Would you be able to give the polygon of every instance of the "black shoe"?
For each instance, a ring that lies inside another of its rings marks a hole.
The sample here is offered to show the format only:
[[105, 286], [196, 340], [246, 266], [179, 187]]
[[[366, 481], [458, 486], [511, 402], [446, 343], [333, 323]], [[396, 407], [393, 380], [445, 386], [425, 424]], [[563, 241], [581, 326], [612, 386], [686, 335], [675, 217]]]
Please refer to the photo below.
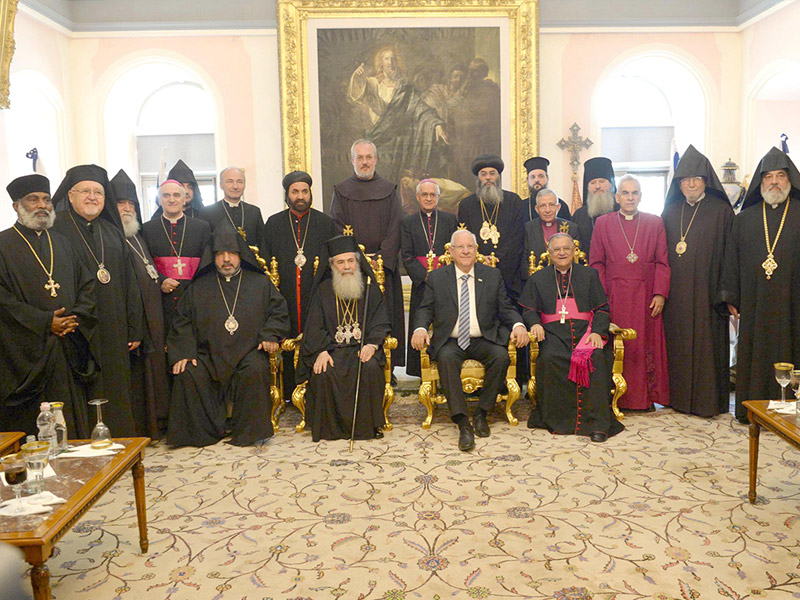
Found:
[[374, 431], [374, 439], [381, 439], [384, 437], [384, 433], [380, 427], [376, 427]]
[[590, 440], [595, 443], [601, 443], [605, 442], [608, 438], [607, 433], [600, 431], [595, 431], [590, 436]]
[[473, 425], [475, 434], [479, 437], [485, 438], [490, 436], [490, 432], [487, 420], [487, 416], [485, 412], [479, 409], [478, 409], [475, 414], [473, 418]]
[[474, 432], [472, 425], [468, 422], [459, 425], [459, 437], [458, 446], [461, 451], [471, 451], [475, 446]]
[[393, 372], [390, 379], [390, 383], [391, 387], [395, 388], [398, 386], [398, 382], [396, 377]]

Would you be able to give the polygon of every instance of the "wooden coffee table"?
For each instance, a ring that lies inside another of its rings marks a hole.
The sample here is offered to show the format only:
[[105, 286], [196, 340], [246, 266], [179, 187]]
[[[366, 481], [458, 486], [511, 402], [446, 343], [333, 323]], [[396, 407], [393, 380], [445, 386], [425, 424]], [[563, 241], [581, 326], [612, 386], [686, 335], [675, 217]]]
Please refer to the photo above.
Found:
[[[123, 438], [113, 440], [126, 447], [113, 456], [86, 458], [58, 458], [50, 463], [58, 477], [45, 479], [45, 489], [67, 500], [66, 504], [56, 505], [51, 513], [18, 517], [0, 517], [0, 540], [21, 548], [24, 552], [26, 561], [32, 566], [31, 578], [34, 600], [49, 600], [51, 596], [49, 581], [49, 570], [45, 563], [50, 556], [57, 541], [74, 526], [89, 509], [128, 469], [132, 471], [141, 550], [145, 554], [149, 545], [146, 526], [146, 512], [143, 459], [145, 449], [151, 438]], [[9, 487], [2, 489], [4, 500], [13, 497]], [[89, 443], [85, 440], [71, 443]]]
[[800, 423], [796, 415], [783, 415], [767, 409], [770, 400], [752, 400], [743, 402], [743, 406], [747, 408], [750, 423], [749, 430], [749, 488], [748, 497], [751, 504], [756, 502], [756, 487], [759, 441], [760, 431], [762, 427], [772, 432], [796, 448], [800, 450]]
[[0, 432], [0, 457], [10, 453], [14, 453], [19, 451], [20, 444], [20, 440], [24, 438], [26, 434], [22, 432]]

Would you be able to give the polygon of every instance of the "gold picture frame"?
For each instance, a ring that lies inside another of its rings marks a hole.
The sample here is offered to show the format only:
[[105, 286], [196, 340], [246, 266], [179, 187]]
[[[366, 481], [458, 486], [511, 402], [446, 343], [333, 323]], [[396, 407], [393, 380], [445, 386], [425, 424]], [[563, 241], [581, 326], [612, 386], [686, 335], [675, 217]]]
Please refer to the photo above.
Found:
[[[504, 61], [503, 80], [498, 84], [502, 91], [505, 134], [501, 141], [502, 153], [508, 162], [504, 175], [507, 188], [527, 192], [526, 176], [522, 162], [538, 152], [538, 0], [498, 0], [491, 2], [484, 0], [277, 0], [280, 93], [282, 136], [282, 163], [284, 172], [300, 169], [312, 172], [315, 162], [312, 156], [315, 146], [319, 152], [321, 122], [318, 115], [312, 115], [312, 95], [319, 90], [309, 61], [317, 61], [317, 55], [310, 56], [309, 46], [316, 47], [316, 38], [309, 40], [309, 34], [315, 23], [338, 23], [357, 30], [363, 22], [365, 31], [384, 27], [432, 27], [427, 23], [454, 23], [453, 27], [480, 27], [489, 20], [501, 23], [506, 33], [503, 49], [507, 53], [499, 59]], [[327, 190], [334, 182], [321, 181], [314, 188]], [[314, 172], [315, 183], [320, 180], [321, 172]], [[347, 153], [349, 147], [340, 150]]]
[[2, 44], [0, 47], [0, 108], [10, 108], [10, 65], [15, 50], [14, 31], [14, 24], [18, 6], [18, 0], [0, 0], [0, 34], [2, 37]]

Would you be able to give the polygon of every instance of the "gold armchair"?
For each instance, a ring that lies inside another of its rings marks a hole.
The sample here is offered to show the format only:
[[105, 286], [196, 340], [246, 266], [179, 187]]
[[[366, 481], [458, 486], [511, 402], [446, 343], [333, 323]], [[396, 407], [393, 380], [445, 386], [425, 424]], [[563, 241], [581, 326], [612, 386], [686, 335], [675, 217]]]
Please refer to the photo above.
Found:
[[[389, 431], [394, 427], [388, 419], [388, 409], [394, 403], [395, 393], [391, 383], [392, 368], [391, 363], [391, 351], [397, 348], [399, 342], [395, 337], [387, 336], [384, 341], [383, 346], [385, 357], [384, 375], [385, 381], [383, 400], [384, 430]], [[305, 398], [308, 382], [307, 380], [298, 384], [292, 394], [292, 404], [301, 412], [302, 420], [295, 428], [297, 432], [304, 432], [306, 423]], [[294, 352], [294, 365], [297, 366], [302, 338], [302, 332], [298, 337], [285, 340], [282, 344], [282, 351], [287, 352]], [[374, 259], [376, 266], [374, 270], [376, 281], [382, 294], [384, 291], [385, 275], [383, 258], [378, 254]], [[316, 274], [319, 262], [319, 256], [314, 261], [314, 274]], [[273, 256], [273, 262], [277, 264]]]
[[[434, 406], [446, 403], [446, 396], [437, 391], [439, 378], [437, 364], [431, 361], [426, 347], [420, 351], [421, 367], [421, 383], [418, 394], [420, 403], [427, 409], [427, 415], [422, 424], [423, 429], [429, 429], [432, 421]], [[513, 342], [509, 340], [508, 349], [510, 362], [506, 375], [507, 394], [498, 394], [497, 399], [498, 403], [504, 402], [506, 417], [509, 423], [514, 426], [518, 425], [518, 419], [512, 414], [512, 406], [520, 398], [520, 389], [516, 379], [516, 348]], [[477, 360], [468, 359], [462, 364], [461, 375], [462, 389], [467, 394], [471, 394], [482, 387], [485, 374], [484, 366]], [[493, 252], [487, 256], [479, 253], [476, 260], [487, 266], [496, 267], [499, 261]], [[450, 253], [450, 245], [448, 242], [445, 246], [445, 253], [438, 258], [439, 266], [450, 264], [452, 260]], [[434, 261], [429, 257], [429, 272]]]
[[[637, 332], [633, 329], [624, 329], [611, 322], [609, 331], [613, 338], [613, 349], [614, 359], [612, 369], [612, 410], [617, 420], [623, 420], [624, 414], [618, 409], [618, 400], [627, 392], [627, 383], [623, 375], [624, 341], [637, 339]], [[528, 395], [534, 407], [536, 403], [536, 362], [539, 352], [538, 341], [531, 334], [529, 349], [530, 377], [528, 384]], [[537, 264], [536, 254], [532, 251], [529, 257], [529, 276], [551, 264], [549, 252], [542, 253]], [[587, 265], [588, 260], [585, 252], [580, 249], [580, 244], [578, 240], [574, 240], [575, 248], [575, 263]]]

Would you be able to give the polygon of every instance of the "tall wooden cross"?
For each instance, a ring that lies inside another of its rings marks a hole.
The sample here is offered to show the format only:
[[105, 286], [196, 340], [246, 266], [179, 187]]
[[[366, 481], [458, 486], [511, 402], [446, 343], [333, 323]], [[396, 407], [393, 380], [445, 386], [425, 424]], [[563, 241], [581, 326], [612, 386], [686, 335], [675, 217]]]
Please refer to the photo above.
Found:
[[579, 156], [581, 151], [590, 147], [593, 143], [590, 139], [581, 137], [579, 134], [581, 128], [575, 121], [570, 128], [571, 136], [565, 139], [563, 138], [556, 144], [563, 150], [568, 150], [571, 158], [570, 163], [573, 173], [577, 173], [580, 162]]

